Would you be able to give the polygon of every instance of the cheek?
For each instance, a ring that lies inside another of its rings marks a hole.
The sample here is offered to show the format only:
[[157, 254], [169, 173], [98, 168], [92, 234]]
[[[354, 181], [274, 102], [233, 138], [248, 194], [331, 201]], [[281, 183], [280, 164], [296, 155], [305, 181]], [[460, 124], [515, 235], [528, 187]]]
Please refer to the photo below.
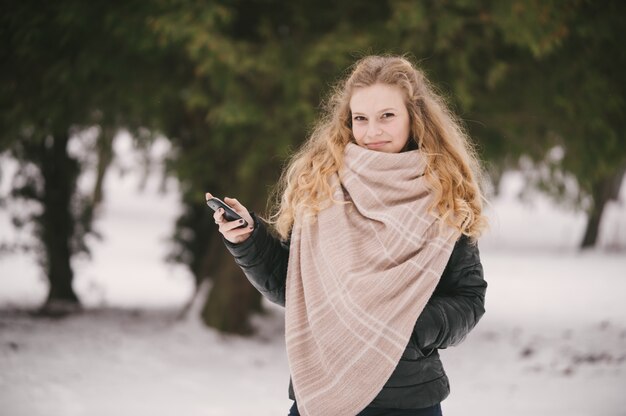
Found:
[[359, 141], [363, 138], [367, 130], [367, 128], [363, 126], [357, 125], [353, 125], [352, 130], [353, 135], [356, 140]]
[[393, 127], [393, 133], [392, 133], [395, 138], [399, 140], [404, 140], [408, 139], [409, 134], [410, 130], [408, 123], [408, 122], [404, 123], [396, 123]]

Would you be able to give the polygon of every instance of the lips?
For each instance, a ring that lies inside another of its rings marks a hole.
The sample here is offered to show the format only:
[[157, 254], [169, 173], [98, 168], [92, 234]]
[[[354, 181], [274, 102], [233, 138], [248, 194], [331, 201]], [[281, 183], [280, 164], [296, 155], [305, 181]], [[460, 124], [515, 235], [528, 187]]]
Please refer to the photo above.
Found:
[[387, 141], [383, 141], [379, 142], [366, 143], [366, 146], [369, 148], [378, 148], [383, 146], [388, 143], [390, 143]]

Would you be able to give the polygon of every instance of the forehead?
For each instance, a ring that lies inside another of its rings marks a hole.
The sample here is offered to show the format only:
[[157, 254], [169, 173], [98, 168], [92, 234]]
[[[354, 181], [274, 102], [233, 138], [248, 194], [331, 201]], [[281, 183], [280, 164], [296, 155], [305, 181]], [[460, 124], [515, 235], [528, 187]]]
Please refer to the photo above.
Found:
[[383, 109], [392, 107], [398, 109], [405, 108], [404, 99], [402, 91], [399, 87], [385, 84], [375, 84], [370, 86], [357, 88], [353, 92], [350, 101], [350, 108], [352, 112], [375, 112]]

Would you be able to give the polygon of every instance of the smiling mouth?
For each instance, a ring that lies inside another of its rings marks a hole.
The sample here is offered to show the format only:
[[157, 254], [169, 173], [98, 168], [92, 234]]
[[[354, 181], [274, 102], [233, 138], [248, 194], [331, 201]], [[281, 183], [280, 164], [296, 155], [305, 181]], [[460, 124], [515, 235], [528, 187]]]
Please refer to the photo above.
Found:
[[383, 142], [378, 142], [368, 143], [365, 145], [369, 148], [375, 148], [380, 147], [388, 143], [390, 143], [386, 141], [381, 141]]

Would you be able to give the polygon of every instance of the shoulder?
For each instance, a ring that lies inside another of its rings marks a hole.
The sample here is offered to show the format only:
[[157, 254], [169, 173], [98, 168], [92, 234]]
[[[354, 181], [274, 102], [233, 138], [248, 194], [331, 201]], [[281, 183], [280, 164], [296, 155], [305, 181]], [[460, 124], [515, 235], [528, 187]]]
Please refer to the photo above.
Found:
[[440, 280], [435, 291], [445, 293], [458, 293], [461, 288], [471, 286], [482, 287], [486, 284], [483, 278], [483, 270], [476, 241], [466, 236], [462, 235], [456, 242]]
[[477, 240], [462, 234], [455, 244], [450, 257], [447, 268], [454, 270], [459, 270], [474, 266], [480, 263], [480, 257]]

